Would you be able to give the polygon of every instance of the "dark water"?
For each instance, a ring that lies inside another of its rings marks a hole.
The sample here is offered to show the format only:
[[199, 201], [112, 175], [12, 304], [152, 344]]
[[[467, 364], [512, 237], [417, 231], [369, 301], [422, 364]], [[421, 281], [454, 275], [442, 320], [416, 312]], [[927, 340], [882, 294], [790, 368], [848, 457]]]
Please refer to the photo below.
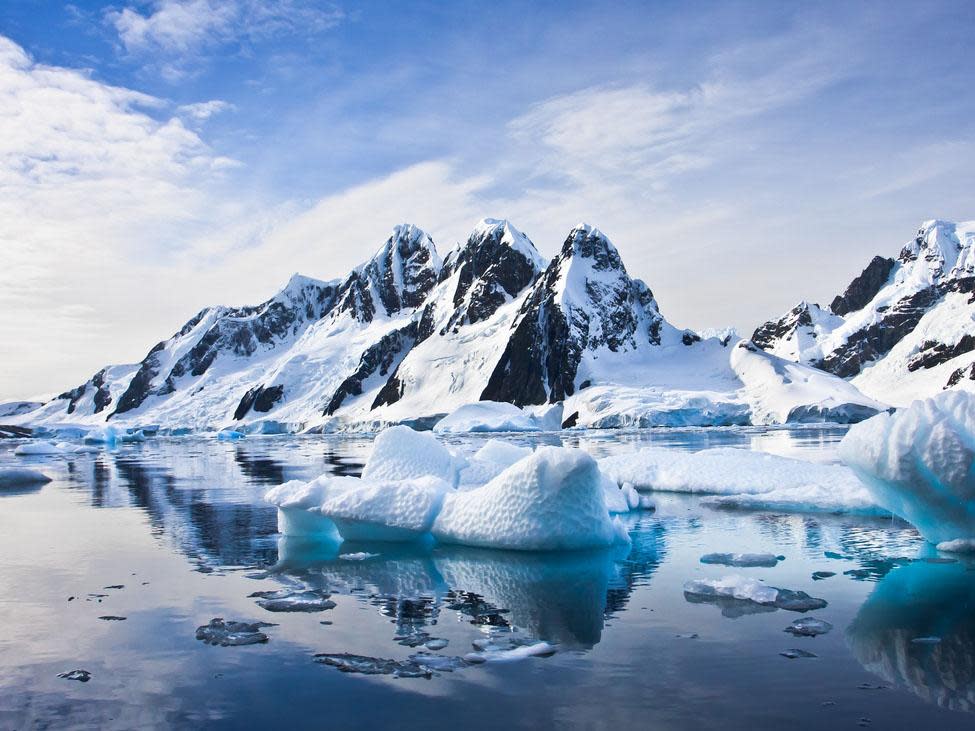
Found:
[[[93, 455], [26, 459], [12, 456], [13, 442], [0, 443], [0, 466], [35, 464], [55, 480], [38, 490], [0, 496], [0, 728], [66, 727], [449, 728], [974, 728], [975, 722], [975, 566], [963, 561], [944, 563], [903, 523], [862, 518], [717, 511], [701, 507], [693, 497], [657, 496], [658, 510], [630, 517], [631, 550], [544, 555], [383, 544], [341, 546], [304, 543], [277, 536], [275, 511], [260, 501], [267, 486], [326, 472], [356, 473], [370, 450], [368, 438], [268, 437], [231, 444], [199, 439], [160, 439]], [[829, 461], [841, 430], [806, 429], [795, 431], [730, 430], [582, 434], [563, 439], [602, 456], [646, 443], [693, 449], [734, 445]], [[316, 653], [348, 653], [405, 662], [420, 641], [448, 640], [438, 656], [463, 656], [487, 636], [524, 641], [546, 640], [558, 646], [554, 656], [462, 667], [427, 679], [345, 673], [314, 661]], [[832, 632], [815, 638], [794, 637], [783, 631], [800, 613], [687, 601], [681, 588], [687, 580], [738, 573], [826, 599], [829, 607], [811, 614], [833, 624]], [[196, 629], [214, 618], [269, 623], [267, 644], [233, 647], [208, 646], [195, 638]], [[330, 593], [336, 607], [315, 613], [268, 612], [251, 593], [284, 589]], [[715, 551], [771, 552], [787, 557], [775, 568], [732, 568], [700, 564], [700, 555]], [[815, 653], [815, 658], [788, 659], [778, 654], [793, 647]], [[88, 683], [57, 677], [76, 668], [91, 672]], [[359, 562], [339, 557], [354, 551], [379, 554]], [[455, 439], [456, 445], [474, 450], [483, 440]], [[930, 635], [941, 639], [936, 645], [911, 642]], [[813, 571], [836, 572], [816, 582]]]

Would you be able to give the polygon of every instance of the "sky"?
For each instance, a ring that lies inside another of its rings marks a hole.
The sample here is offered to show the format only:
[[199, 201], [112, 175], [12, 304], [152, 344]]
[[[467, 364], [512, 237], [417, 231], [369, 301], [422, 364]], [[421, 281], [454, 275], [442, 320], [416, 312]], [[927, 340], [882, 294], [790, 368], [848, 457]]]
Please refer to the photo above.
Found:
[[736, 327], [743, 335], [804, 299], [827, 304], [877, 253], [893, 257], [925, 219], [975, 220], [975, 53], [975, 2], [504, 2], [323, 2], [319, 0], [124, 0], [115, 3], [3, 0], [0, 14], [0, 401], [58, 393], [83, 382], [105, 364], [136, 362], [204, 306], [254, 304], [269, 298], [296, 272], [324, 279], [339, 278], [378, 249], [396, 223], [413, 222], [430, 233], [442, 254], [464, 240], [480, 217], [507, 218], [550, 257], [580, 220], [599, 226], [618, 248], [629, 273], [650, 285], [666, 318], [681, 328]]

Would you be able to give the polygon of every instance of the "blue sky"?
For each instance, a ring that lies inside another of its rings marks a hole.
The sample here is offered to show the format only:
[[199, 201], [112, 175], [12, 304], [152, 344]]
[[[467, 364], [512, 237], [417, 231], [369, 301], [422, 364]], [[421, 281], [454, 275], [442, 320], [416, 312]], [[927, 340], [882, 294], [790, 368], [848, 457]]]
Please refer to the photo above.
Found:
[[972, 100], [974, 3], [953, 3], [491, 3], [329, 3], [304, 0], [158, 0], [109, 4], [8, 0], [0, 6], [0, 97], [0, 178], [0, 215], [13, 224], [0, 231], [0, 338], [15, 355], [0, 366], [0, 399], [61, 390], [82, 381], [106, 362], [133, 362], [205, 304], [259, 302], [296, 271], [323, 278], [339, 277], [379, 246], [393, 224], [406, 219], [427, 229], [445, 252], [483, 216], [508, 217], [551, 256], [572, 225], [583, 219], [600, 226], [617, 245], [631, 273], [648, 281], [669, 320], [686, 327], [735, 325], [744, 333], [803, 298], [828, 302], [876, 252], [892, 256], [923, 219], [975, 219], [975, 104]]

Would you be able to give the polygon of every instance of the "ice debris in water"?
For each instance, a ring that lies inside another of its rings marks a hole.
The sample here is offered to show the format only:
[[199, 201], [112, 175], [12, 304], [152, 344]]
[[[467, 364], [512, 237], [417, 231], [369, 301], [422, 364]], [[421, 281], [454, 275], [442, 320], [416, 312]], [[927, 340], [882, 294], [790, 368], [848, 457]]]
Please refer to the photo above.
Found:
[[954, 390], [944, 392], [891, 414], [883, 413], [852, 427], [839, 445], [840, 456], [862, 479], [877, 503], [913, 524], [925, 539], [933, 543], [961, 545], [954, 542], [975, 542], [975, 394]]
[[354, 561], [362, 561], [381, 556], [377, 553], [361, 552], [353, 552], [351, 553], [345, 553], [338, 556], [339, 560]]
[[808, 658], [814, 658], [818, 657], [816, 654], [802, 649], [788, 649], [778, 654], [789, 659]]
[[85, 683], [91, 679], [92, 675], [89, 671], [82, 669], [76, 669], [74, 670], [58, 673], [57, 677], [65, 679], [74, 680]]
[[14, 454], [18, 456], [31, 456], [60, 455], [65, 453], [64, 449], [60, 448], [50, 441], [40, 440], [25, 443], [20, 445], [14, 450]]
[[763, 606], [801, 612], [824, 608], [828, 604], [825, 600], [812, 597], [803, 592], [769, 586], [756, 580], [738, 575], [729, 575], [717, 580], [703, 579], [689, 581], [683, 586], [685, 597], [702, 601], [715, 600], [733, 600], [741, 602], [748, 602]]
[[223, 441], [234, 441], [246, 438], [245, 433], [230, 429], [221, 430], [217, 435], [217, 439]]
[[488, 638], [476, 640], [471, 644], [476, 651], [463, 656], [465, 661], [476, 664], [488, 662], [509, 662], [531, 657], [547, 657], [553, 655], [557, 650], [556, 646], [547, 642], [525, 638], [500, 636], [496, 635]]
[[704, 564], [714, 564], [737, 567], [764, 567], [768, 568], [775, 567], [779, 561], [783, 561], [785, 557], [767, 553], [710, 553], [700, 557], [700, 562]]
[[0, 470], [0, 490], [44, 485], [52, 480], [42, 473], [35, 470], [24, 468], [6, 468]]
[[923, 637], [917, 637], [912, 639], [910, 643], [917, 645], [934, 645], [942, 643], [942, 638], [934, 636], [925, 636]]
[[836, 573], [831, 571], [816, 571], [812, 573], [812, 579], [817, 581], [832, 577], [836, 575]]
[[834, 628], [829, 622], [812, 617], [803, 617], [792, 622], [784, 631], [797, 636], [804, 636], [813, 637], [827, 633]]
[[250, 597], [258, 598], [257, 604], [269, 612], [320, 612], [333, 608], [337, 605], [329, 599], [329, 594], [313, 590], [298, 591], [280, 590], [278, 591], [262, 591], [251, 593]]
[[428, 678], [432, 676], [432, 669], [412, 659], [404, 661], [366, 656], [347, 653], [321, 653], [315, 655], [315, 662], [338, 668], [341, 672], [371, 675], [389, 675], [402, 678]]
[[468, 662], [462, 658], [454, 656], [446, 656], [425, 652], [421, 652], [408, 657], [410, 660], [422, 666], [438, 672], [450, 672], [469, 666]]
[[261, 630], [266, 627], [277, 626], [272, 623], [260, 622], [248, 623], [236, 621], [226, 621], [222, 618], [213, 618], [209, 624], [197, 628], [195, 638], [211, 645], [228, 646], [238, 646], [265, 643], [270, 639]]
[[429, 640], [425, 643], [425, 647], [429, 650], [436, 651], [444, 649], [450, 642], [446, 639], [438, 638], [434, 638]]

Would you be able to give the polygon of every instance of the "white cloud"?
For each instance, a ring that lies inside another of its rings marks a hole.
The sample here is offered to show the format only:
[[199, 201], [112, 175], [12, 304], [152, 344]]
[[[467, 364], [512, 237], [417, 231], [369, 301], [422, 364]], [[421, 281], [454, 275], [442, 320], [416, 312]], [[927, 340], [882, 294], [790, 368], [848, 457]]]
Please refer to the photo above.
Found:
[[286, 35], [306, 37], [328, 30], [338, 24], [344, 16], [340, 9], [327, 3], [304, 0], [156, 0], [146, 14], [131, 6], [105, 9], [105, 21], [117, 32], [120, 43], [129, 54], [158, 60], [161, 74], [168, 80], [176, 82], [188, 73], [188, 68], [200, 55], [234, 42], [252, 43], [272, 37]]
[[225, 111], [234, 110], [234, 105], [222, 100], [209, 100], [209, 101], [194, 103], [181, 106], [177, 108], [177, 113], [185, 118], [189, 118], [198, 121], [205, 121], [217, 114]]

